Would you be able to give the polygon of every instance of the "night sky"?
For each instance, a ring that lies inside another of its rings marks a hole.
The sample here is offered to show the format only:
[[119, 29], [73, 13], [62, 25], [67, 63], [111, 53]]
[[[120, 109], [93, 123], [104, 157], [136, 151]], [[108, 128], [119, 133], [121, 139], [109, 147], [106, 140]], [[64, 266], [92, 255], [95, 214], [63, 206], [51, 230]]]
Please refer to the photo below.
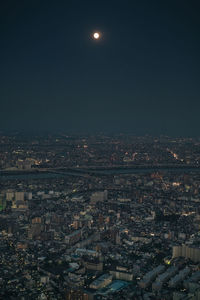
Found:
[[[97, 132], [116, 133], [132, 133], [138, 135], [157, 135], [164, 134], [174, 136], [200, 136], [200, 7], [199, 0], [165, 1], [155, 0], [105, 1], [94, 1], [75, 0], [71, 1], [21, 0], [16, 1], [2, 0], [0, 4], [0, 71], [0, 130], [51, 131], [59, 131], [73, 133], [93, 133]], [[98, 30], [102, 35], [102, 39], [96, 40], [92, 39], [91, 34]]]

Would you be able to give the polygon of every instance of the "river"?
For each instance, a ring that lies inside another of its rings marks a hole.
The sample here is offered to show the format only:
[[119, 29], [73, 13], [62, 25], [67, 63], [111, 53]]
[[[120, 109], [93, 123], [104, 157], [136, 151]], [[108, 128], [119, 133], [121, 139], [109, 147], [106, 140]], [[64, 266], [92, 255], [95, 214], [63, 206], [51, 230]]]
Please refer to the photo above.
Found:
[[0, 174], [0, 181], [3, 180], [17, 180], [40, 179], [46, 179], [59, 178], [63, 178], [67, 176], [85, 176], [86, 174], [95, 175], [100, 175], [104, 176], [108, 175], [131, 174], [142, 174], [158, 172], [175, 173], [181, 173], [185, 174], [192, 173], [200, 173], [200, 168], [183, 167], [185, 168], [179, 167], [174, 168], [172, 167], [168, 167], [162, 168], [153, 167], [149, 168], [126, 168], [100, 169], [69, 170], [45, 172], [23, 172], [21, 175], [20, 172], [14, 173], [16, 172], [5, 172], [1, 171]]

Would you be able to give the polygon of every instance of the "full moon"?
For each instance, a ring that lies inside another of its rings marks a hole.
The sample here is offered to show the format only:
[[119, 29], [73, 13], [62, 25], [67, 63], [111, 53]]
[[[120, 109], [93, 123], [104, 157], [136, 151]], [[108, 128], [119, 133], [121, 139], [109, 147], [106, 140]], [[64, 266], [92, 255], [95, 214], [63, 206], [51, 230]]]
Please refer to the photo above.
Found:
[[99, 39], [100, 38], [100, 34], [97, 32], [96, 31], [93, 35], [94, 39]]

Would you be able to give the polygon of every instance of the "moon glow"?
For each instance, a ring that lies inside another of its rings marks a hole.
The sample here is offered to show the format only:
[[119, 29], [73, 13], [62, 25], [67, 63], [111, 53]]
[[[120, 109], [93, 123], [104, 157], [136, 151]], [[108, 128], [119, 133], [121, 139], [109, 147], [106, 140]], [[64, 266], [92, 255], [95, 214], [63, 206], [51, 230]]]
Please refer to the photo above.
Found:
[[100, 38], [100, 34], [97, 32], [96, 31], [93, 35], [94, 39], [99, 39]]

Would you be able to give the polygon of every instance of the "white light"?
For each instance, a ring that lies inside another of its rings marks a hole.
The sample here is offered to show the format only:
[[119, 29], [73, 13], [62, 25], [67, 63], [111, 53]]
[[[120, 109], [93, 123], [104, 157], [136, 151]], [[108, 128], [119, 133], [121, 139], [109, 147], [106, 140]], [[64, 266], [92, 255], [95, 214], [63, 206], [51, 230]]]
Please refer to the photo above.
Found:
[[95, 32], [93, 35], [93, 36], [95, 39], [99, 39], [100, 35], [98, 32]]

